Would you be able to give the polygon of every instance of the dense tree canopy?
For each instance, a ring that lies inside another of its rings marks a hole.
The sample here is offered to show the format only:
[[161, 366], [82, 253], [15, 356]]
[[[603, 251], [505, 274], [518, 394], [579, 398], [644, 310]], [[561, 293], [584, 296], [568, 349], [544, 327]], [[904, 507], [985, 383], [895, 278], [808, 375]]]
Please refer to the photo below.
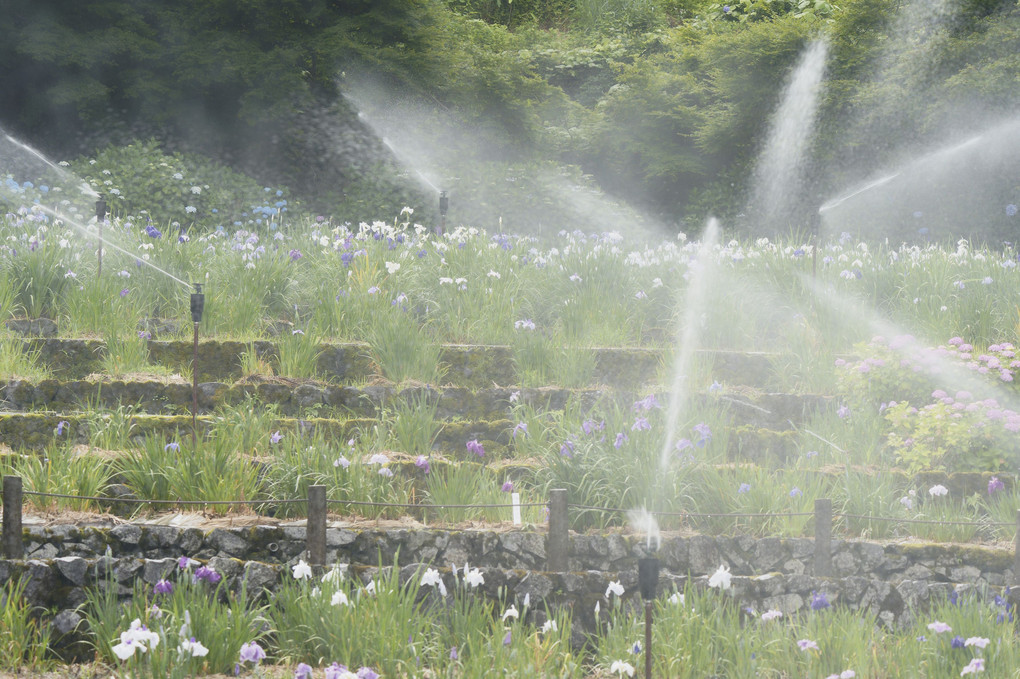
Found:
[[[550, 210], [539, 221], [570, 220], [571, 209], [550, 190], [552, 176], [578, 187], [600, 186], [671, 222], [687, 215], [740, 213], [750, 171], [788, 72], [807, 41], [824, 32], [833, 44], [813, 157], [828, 169], [813, 173], [814, 191], [827, 192], [908, 148], [938, 140], [963, 118], [993, 120], [1016, 111], [1020, 76], [1020, 9], [1014, 0], [962, 0], [929, 17], [926, 3], [894, 0], [737, 0], [728, 4], [692, 0], [197, 0], [0, 0], [0, 125], [60, 158], [138, 140], [157, 139], [169, 150], [200, 151], [269, 181], [291, 185], [311, 203], [355, 220], [395, 213], [402, 202], [424, 202], [437, 180], [459, 192], [455, 207], [462, 221], [527, 220], [515, 210], [523, 199]], [[415, 111], [415, 124], [438, 142], [416, 168], [380, 143], [381, 132], [357, 117], [359, 87], [367, 82], [381, 95], [379, 108]], [[427, 186], [415, 177], [425, 165], [433, 172]]]

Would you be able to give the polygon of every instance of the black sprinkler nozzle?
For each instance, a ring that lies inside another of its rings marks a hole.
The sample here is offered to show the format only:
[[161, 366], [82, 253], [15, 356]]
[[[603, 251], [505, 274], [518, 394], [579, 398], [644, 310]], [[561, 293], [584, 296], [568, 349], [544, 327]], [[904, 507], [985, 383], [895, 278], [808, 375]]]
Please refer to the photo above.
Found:
[[204, 309], [204, 294], [202, 293], [201, 284], [194, 284], [195, 292], [191, 294], [190, 303], [190, 309], [192, 318], [194, 323], [199, 323], [201, 322]]
[[640, 593], [644, 601], [651, 601], [655, 599], [658, 584], [659, 570], [659, 560], [655, 557], [646, 557], [638, 559], [638, 576]]

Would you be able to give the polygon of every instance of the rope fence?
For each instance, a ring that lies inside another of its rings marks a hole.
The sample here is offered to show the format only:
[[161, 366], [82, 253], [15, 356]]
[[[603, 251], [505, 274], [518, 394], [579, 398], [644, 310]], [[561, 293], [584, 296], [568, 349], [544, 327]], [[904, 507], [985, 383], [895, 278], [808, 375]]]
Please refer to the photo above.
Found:
[[[519, 509], [545, 507], [548, 511], [548, 528], [546, 548], [547, 570], [557, 572], [568, 571], [570, 552], [570, 510], [626, 515], [629, 509], [569, 503], [566, 489], [551, 489], [547, 502], [483, 504], [418, 504], [327, 499], [325, 485], [309, 485], [307, 498], [247, 500], [155, 500], [67, 494], [24, 490], [21, 477], [4, 475], [2, 489], [2, 534], [0, 540], [3, 558], [20, 559], [24, 557], [22, 514], [25, 496], [142, 505], [189, 506], [252, 506], [306, 504], [307, 508], [306, 535], [306, 550], [310, 564], [324, 565], [326, 561], [327, 508], [331, 505], [413, 509], [417, 511], [459, 509], [510, 509], [519, 524]], [[1011, 527], [1015, 528], [1013, 571], [1014, 584], [1020, 585], [1020, 509], [1015, 522], [938, 520], [877, 516], [833, 512], [831, 499], [816, 499], [814, 512], [714, 513], [684, 512], [650, 512], [651, 516], [687, 519], [768, 519], [800, 517], [814, 517], [814, 576], [832, 577], [832, 519], [845, 519], [942, 526]]]

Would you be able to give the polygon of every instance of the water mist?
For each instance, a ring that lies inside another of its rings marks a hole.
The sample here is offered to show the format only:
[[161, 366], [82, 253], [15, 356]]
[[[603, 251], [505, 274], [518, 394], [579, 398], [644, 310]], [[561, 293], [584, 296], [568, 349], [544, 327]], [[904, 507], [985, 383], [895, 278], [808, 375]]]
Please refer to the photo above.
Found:
[[797, 206], [793, 204], [803, 189], [806, 157], [811, 144], [828, 52], [828, 42], [823, 38], [810, 43], [799, 59], [784, 88], [779, 107], [773, 114], [765, 144], [755, 168], [750, 208], [761, 220], [761, 226], [783, 229]]

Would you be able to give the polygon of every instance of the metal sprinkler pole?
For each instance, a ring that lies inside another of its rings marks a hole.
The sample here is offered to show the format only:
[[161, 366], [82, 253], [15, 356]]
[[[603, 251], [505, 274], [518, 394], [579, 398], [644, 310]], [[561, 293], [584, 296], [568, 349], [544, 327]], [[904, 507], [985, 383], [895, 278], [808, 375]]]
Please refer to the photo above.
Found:
[[652, 656], [651, 652], [652, 640], [652, 617], [653, 601], [645, 601], [645, 679], [651, 679], [652, 675]]
[[638, 560], [638, 576], [640, 592], [645, 604], [645, 679], [651, 679], [652, 675], [652, 611], [657, 588], [659, 571], [659, 560], [655, 557], [643, 557]]
[[97, 222], [98, 237], [99, 241], [97, 256], [97, 279], [101, 276], [103, 247], [103, 228], [106, 216], [107, 208], [107, 203], [103, 197], [100, 197], [96, 200], [95, 207]]
[[438, 235], [442, 235], [445, 233], [446, 217], [449, 205], [449, 199], [446, 191], [440, 191], [439, 202], [440, 217], [441, 217]]
[[191, 294], [190, 303], [190, 308], [194, 329], [192, 365], [193, 380], [192, 427], [192, 451], [197, 453], [197, 422], [198, 400], [198, 349], [199, 327], [204, 309], [204, 295], [201, 289], [201, 284], [194, 284], [195, 292]]

